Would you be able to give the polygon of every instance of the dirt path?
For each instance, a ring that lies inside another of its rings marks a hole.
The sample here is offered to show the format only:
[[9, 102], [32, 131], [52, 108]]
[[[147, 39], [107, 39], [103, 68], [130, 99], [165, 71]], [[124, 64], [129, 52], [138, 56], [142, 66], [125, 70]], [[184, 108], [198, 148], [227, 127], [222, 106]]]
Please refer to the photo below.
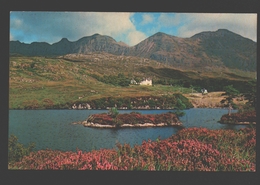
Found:
[[223, 108], [223, 106], [220, 102], [221, 100], [225, 98], [226, 97], [221, 95], [225, 92], [211, 92], [206, 95], [202, 95], [202, 93], [196, 93], [182, 94], [190, 100], [194, 107], [195, 108]]

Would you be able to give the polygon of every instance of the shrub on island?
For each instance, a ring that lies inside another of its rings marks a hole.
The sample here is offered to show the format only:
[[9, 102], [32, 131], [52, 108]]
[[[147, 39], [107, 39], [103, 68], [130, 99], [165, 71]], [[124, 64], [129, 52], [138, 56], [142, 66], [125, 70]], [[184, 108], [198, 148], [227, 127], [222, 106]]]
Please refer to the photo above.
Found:
[[253, 111], [239, 112], [238, 113], [226, 114], [222, 116], [219, 122], [221, 123], [228, 124], [256, 124], [256, 112], [255, 110]]
[[126, 113], [122, 114], [118, 114], [115, 116], [112, 114], [103, 113], [99, 114], [94, 114], [88, 117], [87, 121], [85, 122], [84, 126], [91, 126], [98, 125], [98, 127], [102, 126], [103, 125], [107, 125], [116, 127], [131, 126], [181, 126], [182, 124], [179, 120], [178, 116], [174, 113], [170, 112], [161, 114], [146, 114], [142, 115], [141, 113], [136, 112], [132, 112], [128, 114]]

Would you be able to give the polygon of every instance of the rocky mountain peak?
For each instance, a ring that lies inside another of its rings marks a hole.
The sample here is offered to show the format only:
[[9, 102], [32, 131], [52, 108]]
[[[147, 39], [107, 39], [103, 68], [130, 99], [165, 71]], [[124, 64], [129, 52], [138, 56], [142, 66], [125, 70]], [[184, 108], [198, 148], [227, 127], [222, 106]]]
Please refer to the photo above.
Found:
[[181, 68], [188, 68], [192, 69], [219, 66], [244, 70], [256, 71], [256, 42], [241, 36], [226, 29], [219, 29], [216, 31], [207, 31], [196, 34], [190, 38], [182, 38], [159, 32], [142, 41], [134, 46], [128, 46], [122, 42], [118, 42], [110, 36], [101, 35], [97, 33], [91, 36], [87, 36], [73, 42], [68, 41], [66, 38], [62, 38], [59, 42], [49, 45], [45, 43], [29, 44], [20, 43], [19, 41], [10, 41], [10, 54], [14, 53], [29, 56], [44, 56], [53, 55], [57, 56], [76, 53], [84, 54], [96, 52], [103, 52], [115, 55], [121, 55], [136, 56], [156, 60], [163, 63]]
[[68, 42], [70, 41], [66, 38], [63, 38], [59, 41], [62, 42]]

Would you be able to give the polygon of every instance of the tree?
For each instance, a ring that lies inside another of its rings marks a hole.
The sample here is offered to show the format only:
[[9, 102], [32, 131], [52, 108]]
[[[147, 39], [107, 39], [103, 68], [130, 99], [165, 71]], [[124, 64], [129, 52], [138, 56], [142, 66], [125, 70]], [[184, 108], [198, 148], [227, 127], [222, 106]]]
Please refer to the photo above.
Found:
[[156, 107], [156, 103], [153, 99], [149, 99], [151, 100], [148, 100], [148, 103], [149, 107], [154, 108]]
[[94, 104], [96, 109], [103, 108], [104, 108], [103, 102], [105, 101], [101, 99], [96, 99], [95, 101], [94, 99]]
[[130, 83], [128, 79], [119, 79], [118, 85], [124, 87], [129, 86]]
[[177, 98], [176, 108], [181, 110], [186, 109], [186, 105], [183, 103], [181, 99]]
[[231, 105], [232, 107], [237, 108], [236, 104], [233, 102], [233, 98], [234, 98], [240, 95], [240, 92], [236, 89], [232, 86], [234, 85], [230, 85], [226, 86], [222, 89], [226, 92], [221, 95], [223, 95], [227, 96], [226, 98], [220, 101], [225, 106], [227, 107]]
[[33, 143], [29, 144], [29, 146], [28, 147], [24, 147], [23, 144], [22, 144], [18, 142], [18, 138], [14, 135], [13, 134], [9, 137], [8, 142], [8, 162], [10, 163], [17, 162], [21, 160], [23, 156], [28, 155], [32, 152], [33, 148], [34, 150], [35, 144]]
[[138, 84], [143, 80], [139, 77], [135, 77], [134, 79], [137, 83]]
[[257, 86], [256, 79], [255, 81], [251, 81], [247, 82], [249, 83], [249, 87], [251, 87], [246, 89], [248, 90], [244, 93], [241, 94], [243, 95], [245, 100], [247, 100], [246, 106], [248, 106], [248, 108], [254, 108], [256, 111], [257, 101], [257, 94], [256, 92]]
[[120, 99], [117, 99], [117, 103], [116, 103], [118, 107], [122, 107], [123, 103], [123, 99], [122, 98], [118, 98]]
[[112, 118], [116, 118], [119, 113], [117, 109], [117, 108], [114, 107], [110, 109], [108, 113]]

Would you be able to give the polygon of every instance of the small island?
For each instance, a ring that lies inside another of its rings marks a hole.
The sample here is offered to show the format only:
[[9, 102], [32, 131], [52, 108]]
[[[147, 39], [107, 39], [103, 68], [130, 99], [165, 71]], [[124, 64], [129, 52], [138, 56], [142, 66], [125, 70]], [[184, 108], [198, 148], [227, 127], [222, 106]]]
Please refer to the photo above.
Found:
[[255, 125], [256, 123], [256, 112], [255, 110], [253, 111], [240, 112], [236, 113], [226, 114], [222, 116], [219, 122], [223, 124], [236, 124], [247, 125], [251, 124]]
[[161, 114], [146, 114], [142, 115], [141, 113], [137, 112], [133, 112], [129, 113], [119, 114], [116, 109], [111, 109], [108, 113], [94, 114], [89, 116], [86, 120], [79, 123], [86, 127], [107, 128], [112, 128], [133, 127], [155, 127], [168, 126], [172, 126], [183, 127], [182, 124], [179, 119], [178, 115], [172, 112], [163, 113]]

